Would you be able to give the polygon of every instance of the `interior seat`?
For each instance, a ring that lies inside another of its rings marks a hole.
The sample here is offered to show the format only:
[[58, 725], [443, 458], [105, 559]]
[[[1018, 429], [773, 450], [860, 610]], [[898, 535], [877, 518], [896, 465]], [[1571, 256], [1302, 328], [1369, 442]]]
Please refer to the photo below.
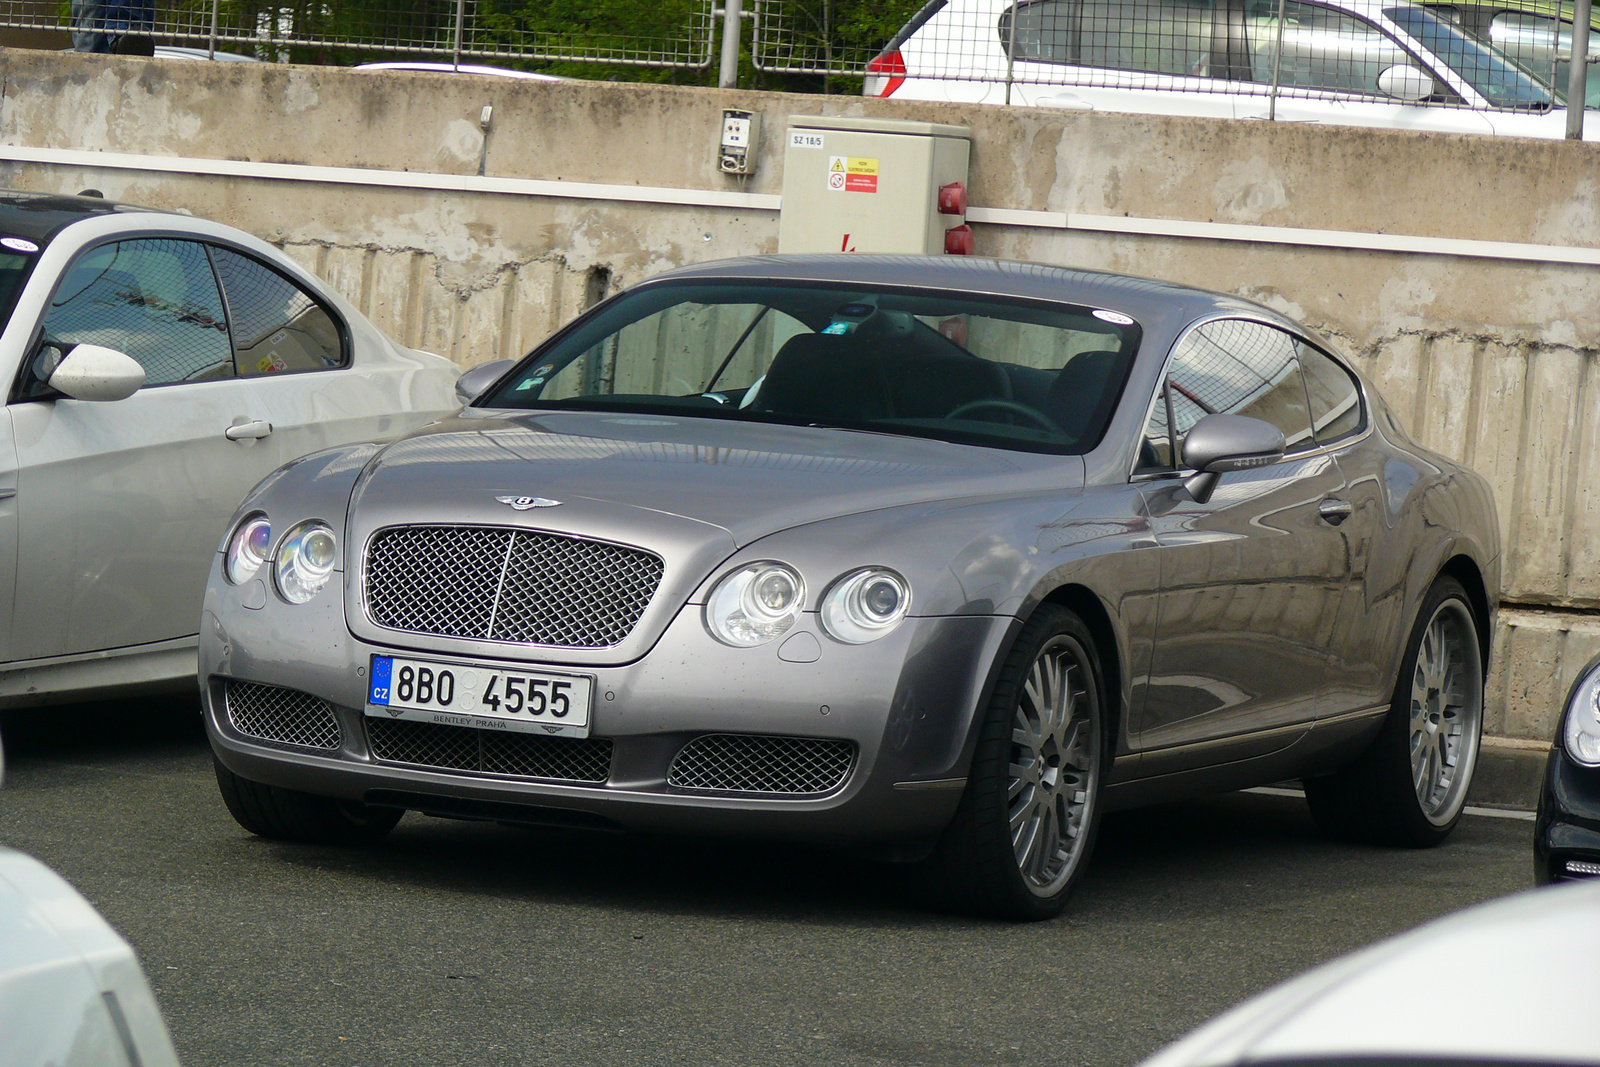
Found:
[[1118, 391], [1111, 387], [1121, 374], [1125, 376], [1130, 357], [1116, 350], [1092, 350], [1078, 353], [1069, 360], [1058, 373], [1045, 399], [1043, 410], [1065, 433], [1081, 443], [1090, 430], [1103, 425], [1118, 397]]
[[803, 334], [790, 338], [776, 354], [752, 406], [753, 410], [823, 421], [854, 422], [887, 419], [893, 414], [888, 378], [877, 354], [847, 335]]

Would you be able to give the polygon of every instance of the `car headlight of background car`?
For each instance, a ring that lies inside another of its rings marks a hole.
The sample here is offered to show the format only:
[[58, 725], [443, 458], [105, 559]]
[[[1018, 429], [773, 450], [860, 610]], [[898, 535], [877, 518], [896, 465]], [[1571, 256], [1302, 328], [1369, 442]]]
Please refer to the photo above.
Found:
[[869, 567], [851, 572], [836, 580], [824, 595], [820, 607], [821, 625], [828, 635], [844, 643], [861, 644], [876, 640], [893, 630], [907, 614], [910, 602], [910, 587], [899, 574], [883, 568]]
[[287, 534], [276, 552], [275, 577], [279, 592], [290, 603], [300, 604], [308, 602], [326, 585], [337, 557], [337, 543], [334, 531], [326, 524], [316, 519], [299, 524]]
[[1596, 704], [1600, 695], [1600, 668], [1595, 668], [1576, 687], [1566, 712], [1563, 739], [1567, 752], [1575, 761], [1586, 766], [1600, 766], [1600, 707]]
[[265, 515], [257, 514], [249, 517], [237, 526], [228, 543], [225, 561], [225, 575], [232, 584], [241, 584], [253, 578], [268, 560], [271, 540], [271, 526]]

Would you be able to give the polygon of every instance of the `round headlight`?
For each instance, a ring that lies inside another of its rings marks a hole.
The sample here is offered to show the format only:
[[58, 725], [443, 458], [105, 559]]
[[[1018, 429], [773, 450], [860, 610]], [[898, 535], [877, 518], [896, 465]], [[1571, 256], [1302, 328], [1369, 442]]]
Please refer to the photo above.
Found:
[[229, 540], [225, 560], [225, 574], [229, 581], [235, 584], [241, 584], [253, 578], [266, 561], [271, 540], [271, 528], [267, 517], [258, 514], [250, 517], [239, 524]]
[[1575, 689], [1571, 701], [1565, 711], [1563, 739], [1567, 752], [1575, 761], [1586, 766], [1600, 766], [1600, 666], [1586, 676]]
[[719, 581], [708, 598], [704, 610], [705, 625], [710, 633], [725, 644], [737, 647], [754, 647], [768, 642], [787, 632], [799, 618], [805, 602], [805, 587], [802, 577], [792, 568], [776, 561], [762, 561], [743, 566]]
[[295, 527], [285, 538], [277, 553], [276, 578], [279, 591], [287, 601], [298, 604], [308, 602], [325, 586], [332, 572], [337, 554], [337, 543], [333, 530], [321, 521], [310, 521]]
[[834, 582], [823, 596], [820, 608], [821, 626], [830, 636], [844, 643], [863, 644], [887, 635], [903, 620], [910, 607], [910, 589], [904, 578], [889, 569], [872, 567], [848, 573]]

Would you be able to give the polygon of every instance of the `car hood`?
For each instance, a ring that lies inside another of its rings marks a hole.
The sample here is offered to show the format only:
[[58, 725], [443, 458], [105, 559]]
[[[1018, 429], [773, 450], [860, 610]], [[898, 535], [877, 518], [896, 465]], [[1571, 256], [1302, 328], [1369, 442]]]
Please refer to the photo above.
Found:
[[[450, 418], [386, 447], [369, 465], [354, 498], [357, 507], [395, 496], [420, 502], [438, 517], [505, 495], [554, 499], [570, 510], [538, 509], [541, 523], [561, 523], [560, 515], [591, 509], [632, 508], [636, 534], [648, 537], [650, 515], [672, 516], [719, 528], [736, 547], [783, 529], [827, 518], [918, 502], [1082, 486], [1081, 458], [1020, 453], [913, 438], [819, 428], [645, 415], [558, 412], [533, 415]], [[514, 515], [509, 506], [495, 505], [504, 519]]]
[[[1082, 486], [1082, 458], [1020, 453], [919, 439], [821, 428], [597, 412], [479, 413], [469, 411], [396, 441], [369, 460], [354, 488], [346, 531], [355, 566], [347, 566], [347, 617], [357, 637], [394, 642], [396, 633], [376, 628], [364, 610], [363, 556], [372, 536], [386, 527], [435, 524], [509, 526], [646, 548], [662, 560], [662, 577], [649, 606], [625, 641], [604, 649], [551, 649], [540, 658], [569, 663], [622, 663], [642, 655], [721, 562], [745, 545], [772, 533], [831, 518], [928, 501], [1000, 496]], [[409, 644], [469, 655], [475, 649], [459, 642], [409, 635]]]

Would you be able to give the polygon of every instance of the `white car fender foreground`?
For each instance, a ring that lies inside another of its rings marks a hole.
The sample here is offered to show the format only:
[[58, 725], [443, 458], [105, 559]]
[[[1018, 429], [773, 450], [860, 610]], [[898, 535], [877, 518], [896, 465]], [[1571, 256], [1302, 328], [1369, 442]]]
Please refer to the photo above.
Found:
[[0, 847], [0, 1067], [176, 1067], [178, 1059], [154, 998], [131, 947], [79, 893], [42, 863], [22, 853]]
[[1524, 892], [1461, 911], [1332, 962], [1278, 986], [1215, 1019], [1145, 1061], [1142, 1067], [1220, 1067], [1224, 1065], [1367, 1061], [1385, 1063], [1460, 1061], [1530, 1064], [1600, 1064], [1600, 1014], [1594, 1003], [1596, 960], [1600, 958], [1600, 881]]

